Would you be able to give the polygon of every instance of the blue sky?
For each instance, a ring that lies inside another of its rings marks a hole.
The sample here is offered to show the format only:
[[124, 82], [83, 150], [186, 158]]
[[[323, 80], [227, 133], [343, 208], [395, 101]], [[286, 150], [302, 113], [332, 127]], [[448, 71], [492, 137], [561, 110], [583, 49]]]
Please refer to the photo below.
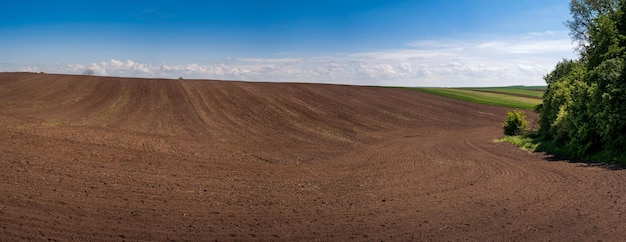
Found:
[[34, 1], [2, 1], [0, 8], [4, 10], [0, 18], [0, 71], [28, 71], [77, 74], [89, 68], [99, 75], [142, 77], [221, 79], [257, 81], [306, 82], [364, 85], [437, 86], [472, 86], [543, 85], [542, 77], [562, 58], [574, 58], [573, 44], [563, 23], [570, 18], [567, 0], [484, 0], [428, 1], [379, 0], [253, 1], [236, 0], [230, 1]]

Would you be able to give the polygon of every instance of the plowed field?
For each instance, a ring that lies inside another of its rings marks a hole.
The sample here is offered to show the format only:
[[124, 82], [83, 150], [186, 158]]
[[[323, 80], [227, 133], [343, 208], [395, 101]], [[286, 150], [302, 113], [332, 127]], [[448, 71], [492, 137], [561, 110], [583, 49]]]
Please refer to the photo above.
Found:
[[495, 240], [619, 241], [626, 239], [626, 171], [557, 160], [543, 154], [522, 151], [509, 144], [491, 142], [502, 135], [501, 124], [508, 109], [468, 103], [408, 90], [387, 88], [308, 84], [139, 79], [17, 73], [0, 73], [0, 240], [68, 240], [89, 241], [112, 240], [320, 240], [324, 241]]

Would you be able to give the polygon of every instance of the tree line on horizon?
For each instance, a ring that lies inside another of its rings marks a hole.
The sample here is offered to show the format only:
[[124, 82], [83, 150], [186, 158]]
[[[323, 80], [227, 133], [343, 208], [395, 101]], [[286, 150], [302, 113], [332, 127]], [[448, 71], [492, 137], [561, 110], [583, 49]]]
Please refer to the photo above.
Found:
[[577, 43], [578, 59], [560, 61], [544, 78], [548, 86], [543, 98], [543, 102], [535, 110], [540, 113], [539, 128], [538, 134], [542, 139], [562, 148], [569, 154], [579, 157], [586, 157], [596, 154], [603, 154], [612, 157], [624, 157], [626, 146], [626, 0], [572, 0], [570, 4], [572, 19], [566, 22], [573, 40]]

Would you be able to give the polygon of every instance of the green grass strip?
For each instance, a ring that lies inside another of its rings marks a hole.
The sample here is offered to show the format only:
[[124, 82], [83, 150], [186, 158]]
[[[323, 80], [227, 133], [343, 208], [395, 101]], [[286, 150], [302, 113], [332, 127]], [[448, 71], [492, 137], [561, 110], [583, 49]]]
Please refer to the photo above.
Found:
[[495, 143], [507, 142], [515, 145], [524, 150], [531, 152], [535, 152], [539, 146], [540, 144], [533, 139], [529, 137], [526, 137], [521, 135], [518, 135], [514, 136], [506, 136], [503, 138], [494, 140]]
[[406, 89], [418, 91], [427, 93], [451, 98], [469, 102], [490, 105], [531, 110], [543, 100], [536, 98], [524, 97], [515, 95], [480, 91], [471, 90], [456, 88], [406, 88]]

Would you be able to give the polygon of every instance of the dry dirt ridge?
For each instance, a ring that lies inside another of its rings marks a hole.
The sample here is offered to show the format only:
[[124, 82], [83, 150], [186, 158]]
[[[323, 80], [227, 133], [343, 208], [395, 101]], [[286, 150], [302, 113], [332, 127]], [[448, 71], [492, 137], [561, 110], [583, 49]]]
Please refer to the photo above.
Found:
[[617, 241], [626, 238], [626, 171], [555, 160], [543, 154], [531, 154], [504, 143], [492, 143], [493, 138], [502, 137], [500, 125], [506, 113], [504, 108], [478, 105], [401, 89], [333, 85], [118, 78], [0, 72], [0, 240], [72, 240], [87, 241], [110, 240], [354, 240], [358, 241], [497, 240]]

